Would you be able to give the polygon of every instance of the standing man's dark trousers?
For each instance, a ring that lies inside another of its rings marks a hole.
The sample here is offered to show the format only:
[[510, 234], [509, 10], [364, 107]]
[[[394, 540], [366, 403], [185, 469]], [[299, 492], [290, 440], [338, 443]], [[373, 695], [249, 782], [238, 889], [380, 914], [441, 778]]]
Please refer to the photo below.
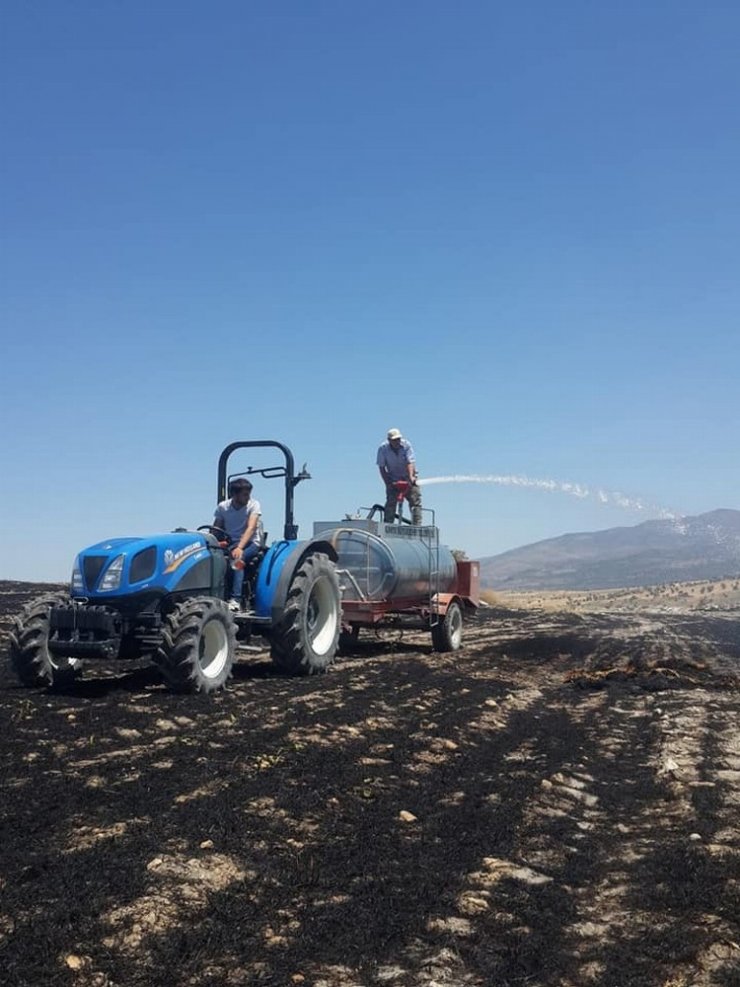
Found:
[[[417, 525], [422, 525], [421, 491], [417, 484], [411, 484], [406, 491], [405, 498], [411, 507], [412, 524]], [[390, 523], [394, 522], [398, 506], [398, 490], [390, 482], [386, 487], [386, 501], [384, 513], [384, 519], [385, 523]]]

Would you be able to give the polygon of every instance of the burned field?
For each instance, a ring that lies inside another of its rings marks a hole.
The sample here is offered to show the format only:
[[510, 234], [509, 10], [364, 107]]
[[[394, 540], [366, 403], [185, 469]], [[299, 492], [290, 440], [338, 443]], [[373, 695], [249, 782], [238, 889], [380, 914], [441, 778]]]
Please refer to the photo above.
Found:
[[740, 622], [736, 615], [669, 615], [486, 610], [467, 627], [464, 649], [449, 655], [432, 654], [427, 635], [363, 639], [322, 678], [291, 679], [273, 673], [267, 655], [246, 655], [227, 691], [209, 697], [170, 695], [148, 667], [89, 665], [75, 689], [65, 694], [20, 689], [4, 661], [9, 616], [43, 587], [0, 583], [2, 757], [2, 856], [0, 866], [0, 968], [3, 982], [14, 985], [306, 985], [310, 987], [444, 987], [522, 985], [740, 986]]

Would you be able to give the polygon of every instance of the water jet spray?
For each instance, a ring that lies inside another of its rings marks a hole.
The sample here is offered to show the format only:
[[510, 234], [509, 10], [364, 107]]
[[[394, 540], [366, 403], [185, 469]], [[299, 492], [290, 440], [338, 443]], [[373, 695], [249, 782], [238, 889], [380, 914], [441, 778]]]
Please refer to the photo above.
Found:
[[499, 475], [455, 474], [447, 476], [439, 476], [419, 479], [419, 484], [425, 486], [434, 484], [463, 483], [493, 484], [501, 486], [530, 488], [565, 494], [581, 499], [594, 499], [603, 504], [615, 506], [627, 510], [640, 512], [666, 520], [678, 520], [682, 515], [672, 510], [646, 502], [639, 498], [628, 496], [620, 492], [588, 487], [578, 483], [548, 479], [533, 478], [523, 475]]

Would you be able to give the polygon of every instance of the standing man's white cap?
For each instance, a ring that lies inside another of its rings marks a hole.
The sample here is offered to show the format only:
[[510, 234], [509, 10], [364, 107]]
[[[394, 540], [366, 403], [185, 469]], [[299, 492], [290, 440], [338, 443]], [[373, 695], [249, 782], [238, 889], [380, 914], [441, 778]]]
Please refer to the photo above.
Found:
[[402, 434], [400, 430], [396, 428], [392, 428], [388, 431], [387, 436], [387, 440], [402, 439]]

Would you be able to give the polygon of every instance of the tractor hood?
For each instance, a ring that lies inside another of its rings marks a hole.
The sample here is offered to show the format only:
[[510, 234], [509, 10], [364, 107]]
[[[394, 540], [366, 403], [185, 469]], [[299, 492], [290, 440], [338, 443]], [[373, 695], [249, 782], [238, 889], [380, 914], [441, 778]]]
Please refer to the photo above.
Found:
[[99, 542], [83, 550], [76, 559], [72, 577], [72, 596], [111, 596], [148, 590], [155, 585], [163, 588], [195, 561], [207, 556], [212, 539], [200, 532], [177, 532], [142, 537], [121, 537]]

